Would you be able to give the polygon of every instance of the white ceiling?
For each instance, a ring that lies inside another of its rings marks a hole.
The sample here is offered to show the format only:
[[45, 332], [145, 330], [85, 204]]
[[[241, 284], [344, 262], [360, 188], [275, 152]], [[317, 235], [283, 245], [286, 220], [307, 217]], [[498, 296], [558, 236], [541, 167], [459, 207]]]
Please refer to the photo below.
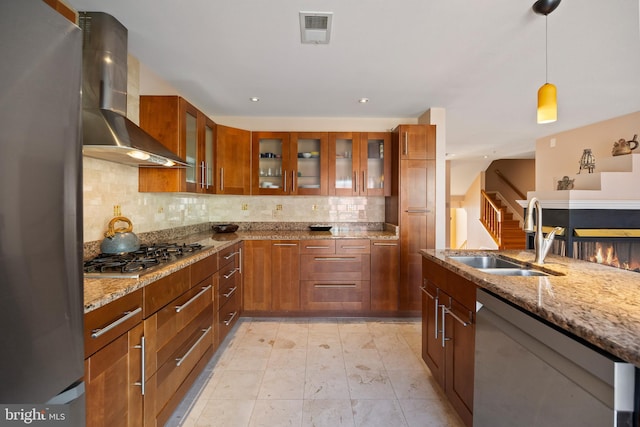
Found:
[[[531, 11], [533, 0], [282, 0], [276, 1], [254, 0], [67, 0], [77, 10], [109, 12], [129, 29], [129, 52], [211, 116], [415, 118], [431, 107], [446, 108], [447, 153], [453, 153], [451, 194], [463, 194], [482, 166], [494, 159], [532, 156], [536, 138], [640, 110], [640, 45], [638, 0], [564, 0], [548, 18], [549, 80], [558, 87], [559, 119], [555, 124], [536, 125], [536, 92], [545, 81], [545, 18]], [[298, 15], [300, 11], [333, 12], [333, 29], [329, 45], [301, 45]], [[366, 105], [356, 102], [361, 96], [371, 99]], [[248, 101], [252, 96], [261, 97], [258, 103]], [[612, 142], [626, 135], [611, 135]]]

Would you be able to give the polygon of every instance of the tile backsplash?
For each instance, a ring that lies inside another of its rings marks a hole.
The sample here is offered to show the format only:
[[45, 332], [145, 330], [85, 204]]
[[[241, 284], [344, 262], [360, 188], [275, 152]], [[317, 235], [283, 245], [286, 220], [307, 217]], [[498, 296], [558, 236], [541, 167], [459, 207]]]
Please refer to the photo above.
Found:
[[192, 225], [208, 222], [321, 222], [369, 223], [384, 222], [385, 197], [281, 196], [249, 196], [201, 195], [182, 193], [138, 193], [138, 168], [83, 156], [84, 242], [101, 240], [109, 222], [113, 217], [120, 214], [130, 219], [136, 233], [148, 232]]

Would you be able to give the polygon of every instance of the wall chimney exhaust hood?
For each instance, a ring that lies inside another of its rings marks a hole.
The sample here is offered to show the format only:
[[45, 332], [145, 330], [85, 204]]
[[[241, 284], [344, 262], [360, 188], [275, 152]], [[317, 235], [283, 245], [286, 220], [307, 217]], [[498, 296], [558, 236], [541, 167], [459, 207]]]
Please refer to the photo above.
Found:
[[127, 79], [127, 29], [111, 15], [100, 12], [79, 12], [79, 22], [83, 32], [83, 80], [82, 93], [83, 107], [82, 116], [83, 138], [83, 155], [87, 156], [135, 166], [160, 167], [187, 167], [186, 162], [126, 117]]

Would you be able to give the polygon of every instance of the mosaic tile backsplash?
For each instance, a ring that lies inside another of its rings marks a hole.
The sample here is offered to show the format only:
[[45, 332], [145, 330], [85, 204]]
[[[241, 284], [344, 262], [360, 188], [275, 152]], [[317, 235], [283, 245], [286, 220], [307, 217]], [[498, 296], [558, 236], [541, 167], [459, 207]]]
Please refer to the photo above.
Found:
[[84, 242], [101, 240], [109, 222], [113, 217], [120, 214], [131, 219], [134, 233], [141, 233], [213, 222], [302, 222], [379, 223], [384, 222], [384, 197], [269, 196], [198, 195], [183, 193], [138, 193], [138, 168], [83, 156]]

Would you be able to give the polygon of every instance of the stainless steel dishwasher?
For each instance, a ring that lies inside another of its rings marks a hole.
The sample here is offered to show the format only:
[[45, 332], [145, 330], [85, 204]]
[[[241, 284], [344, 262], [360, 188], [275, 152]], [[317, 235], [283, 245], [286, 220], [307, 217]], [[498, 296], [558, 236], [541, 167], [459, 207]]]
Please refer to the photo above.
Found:
[[580, 341], [496, 296], [479, 289], [477, 293], [477, 307], [473, 425], [477, 427], [550, 426], [634, 427], [634, 409], [635, 367]]

